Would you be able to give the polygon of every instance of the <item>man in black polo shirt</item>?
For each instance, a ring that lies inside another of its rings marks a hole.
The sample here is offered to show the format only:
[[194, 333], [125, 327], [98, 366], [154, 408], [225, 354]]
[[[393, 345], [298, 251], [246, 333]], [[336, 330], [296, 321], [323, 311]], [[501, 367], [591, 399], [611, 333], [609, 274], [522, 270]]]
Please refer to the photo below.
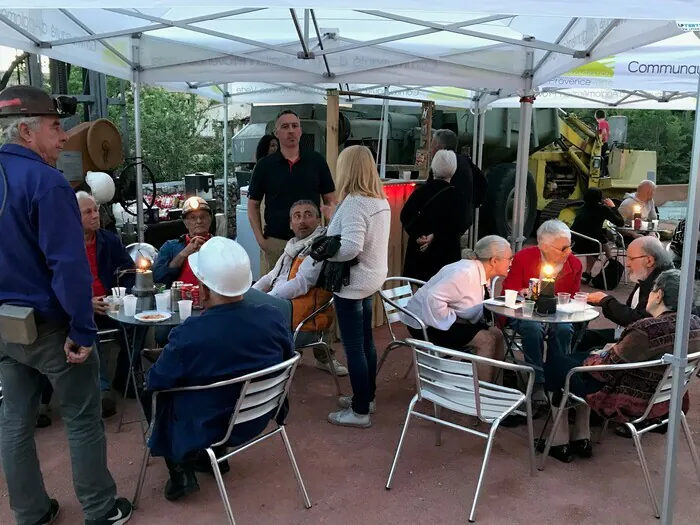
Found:
[[[263, 158], [256, 164], [249, 187], [248, 217], [257, 241], [264, 254], [264, 267], [261, 271], [268, 274], [284, 251], [287, 241], [294, 236], [289, 225], [289, 212], [292, 204], [300, 200], [310, 200], [320, 207], [321, 196], [326, 205], [336, 204], [335, 188], [331, 173], [325, 160], [320, 154], [312, 150], [300, 150], [299, 144], [302, 133], [299, 117], [291, 110], [284, 110], [278, 115], [275, 125], [275, 136], [279, 139], [280, 147], [278, 151]], [[265, 228], [263, 232], [260, 210], [262, 198], [265, 198]]]

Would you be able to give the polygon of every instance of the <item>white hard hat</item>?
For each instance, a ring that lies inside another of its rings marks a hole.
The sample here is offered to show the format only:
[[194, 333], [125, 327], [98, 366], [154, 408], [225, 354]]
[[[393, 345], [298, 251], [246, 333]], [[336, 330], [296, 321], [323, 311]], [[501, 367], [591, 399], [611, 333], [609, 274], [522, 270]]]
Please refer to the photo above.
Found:
[[92, 195], [98, 204], [111, 202], [115, 194], [115, 186], [114, 181], [111, 176], [103, 172], [98, 172], [88, 171], [86, 177], [86, 183], [90, 186]]
[[232, 297], [243, 295], [252, 286], [252, 275], [249, 256], [241, 245], [228, 238], [216, 236], [205, 242], [197, 253], [191, 254], [188, 258], [190, 267], [196, 277], [211, 290], [223, 296]]

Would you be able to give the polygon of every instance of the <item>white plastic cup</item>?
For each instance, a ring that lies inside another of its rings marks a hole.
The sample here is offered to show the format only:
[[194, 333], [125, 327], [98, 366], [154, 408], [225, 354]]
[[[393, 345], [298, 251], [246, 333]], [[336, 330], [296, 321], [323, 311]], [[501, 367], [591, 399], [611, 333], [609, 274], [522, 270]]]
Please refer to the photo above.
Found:
[[515, 308], [517, 299], [517, 291], [515, 290], [506, 290], [505, 293], [505, 303], [506, 307], [511, 308]]
[[192, 308], [192, 300], [178, 300], [178, 305], [180, 320], [183, 321], [187, 319], [187, 318], [191, 316]]
[[170, 292], [164, 292], [155, 295], [156, 305], [156, 310], [160, 312], [168, 312], [170, 305]]
[[572, 299], [572, 303], [576, 305], [577, 311], [583, 312], [586, 308], [587, 303], [588, 295], [587, 293], [580, 293], [575, 294], [574, 298]]
[[657, 230], [658, 229], [659, 221], [658, 219], [651, 221], [653, 230]]
[[646, 230], [649, 229], [650, 223], [649, 221], [641, 221], [641, 228], [642, 230]]
[[122, 300], [118, 297], [112, 296], [108, 296], [104, 298], [104, 302], [108, 305], [110, 313], [111, 312], [118, 312], [119, 309], [122, 302]]
[[534, 312], [535, 305], [535, 301], [529, 300], [525, 300], [523, 304], [522, 311], [523, 318], [524, 317], [532, 317]]
[[569, 303], [571, 295], [568, 293], [562, 292], [558, 292], [557, 295], [558, 304], [561, 305], [565, 305]]
[[135, 295], [128, 295], [123, 298], [124, 312], [124, 316], [131, 317], [135, 316], [136, 312], [137, 305], [138, 299]]
[[126, 295], [126, 288], [124, 287], [116, 287], [112, 288], [112, 293], [115, 297], [124, 298]]

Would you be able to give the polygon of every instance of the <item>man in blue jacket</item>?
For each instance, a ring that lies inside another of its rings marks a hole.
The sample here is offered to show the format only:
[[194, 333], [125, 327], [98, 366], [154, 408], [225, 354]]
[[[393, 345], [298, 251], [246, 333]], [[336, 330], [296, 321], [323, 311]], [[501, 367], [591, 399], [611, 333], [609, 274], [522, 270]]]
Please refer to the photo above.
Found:
[[11, 343], [12, 334], [0, 333], [0, 381], [3, 386], [3, 409], [0, 416], [2, 461], [11, 505], [18, 525], [44, 525], [54, 521], [59, 511], [58, 502], [47, 495], [42, 478], [34, 441], [34, 428], [38, 409], [42, 374], [48, 377], [56, 393], [69, 440], [74, 488], [83, 509], [86, 525], [123, 525], [131, 517], [132, 507], [128, 500], [116, 497], [116, 486], [107, 466], [107, 457], [98, 383], [99, 361], [93, 350], [96, 336], [92, 305], [91, 278], [77, 203], [70, 185], [54, 166], [67, 139], [59, 118], [75, 112], [75, 99], [53, 99], [37, 87], [15, 86], [0, 92], [0, 124], [5, 144], [0, 149], [0, 233], [0, 304], [33, 308], [37, 337], [32, 344]]
[[[189, 318], [171, 332], [168, 344], [148, 374], [147, 383], [148, 392], [186, 386], [205, 385], [238, 377], [270, 367], [292, 357], [294, 351], [288, 323], [281, 311], [267, 304], [256, 304], [243, 297], [253, 283], [249, 259], [244, 249], [234, 241], [223, 237], [214, 237], [187, 259], [191, 269], [200, 282], [200, 296], [206, 309], [200, 316]], [[149, 445], [154, 456], [164, 456], [170, 473], [165, 489], [165, 498], [173, 502], [199, 489], [195, 471], [203, 468], [196, 454], [224, 438], [240, 392], [241, 384], [210, 390], [164, 394], [158, 397], [157, 415]], [[275, 414], [272, 412], [235, 427], [228, 444], [233, 447], [244, 443], [261, 433]], [[229, 468], [223, 462], [220, 466], [224, 474]], [[148, 413], [151, 404], [146, 400], [144, 407]]]

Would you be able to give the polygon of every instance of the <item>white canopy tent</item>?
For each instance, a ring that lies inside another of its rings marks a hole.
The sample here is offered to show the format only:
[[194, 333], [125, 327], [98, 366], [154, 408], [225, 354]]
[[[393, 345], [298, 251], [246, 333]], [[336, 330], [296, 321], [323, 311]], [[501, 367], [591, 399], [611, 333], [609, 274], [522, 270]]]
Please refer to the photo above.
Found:
[[[514, 217], [514, 240], [519, 247], [521, 240], [533, 89], [581, 65], [680, 34], [675, 20], [700, 20], [700, 4], [694, 0], [668, 0], [664, 2], [630, 0], [584, 5], [556, 0], [497, 0], [479, 5], [479, 13], [465, 12], [464, 0], [436, 0], [425, 13], [425, 3], [417, 0], [375, 0], [353, 4], [356, 9], [327, 9], [327, 3], [309, 0], [297, 11], [292, 0], [248, 0], [245, 8], [231, 9], [228, 0], [207, 0], [208, 7], [193, 7], [190, 0], [72, 0], [70, 9], [61, 8], [66, 0], [37, 0], [29, 10], [17, 5], [19, 0], [0, 0], [0, 44], [37, 53], [135, 82], [136, 157], [141, 158], [140, 129], [140, 86], [145, 83], [164, 84], [179, 90], [206, 89], [208, 83], [254, 82], [312, 84], [327, 83], [405, 86], [449, 86], [476, 90], [483, 99], [518, 93], [521, 110]], [[681, 373], [675, 375], [663, 520], [664, 525], [672, 522]], [[697, 244], [699, 216], [691, 205], [688, 212], [683, 271], [684, 282], [692, 283], [694, 258], [689, 257]], [[692, 287], [684, 287], [674, 362], [678, 372], [683, 369], [688, 337], [687, 317]], [[700, 188], [697, 184], [700, 126], [697, 122], [690, 195], [700, 198]], [[142, 170], [137, 163], [138, 201], [142, 201]], [[143, 239], [143, 217], [139, 214], [139, 240]]]

